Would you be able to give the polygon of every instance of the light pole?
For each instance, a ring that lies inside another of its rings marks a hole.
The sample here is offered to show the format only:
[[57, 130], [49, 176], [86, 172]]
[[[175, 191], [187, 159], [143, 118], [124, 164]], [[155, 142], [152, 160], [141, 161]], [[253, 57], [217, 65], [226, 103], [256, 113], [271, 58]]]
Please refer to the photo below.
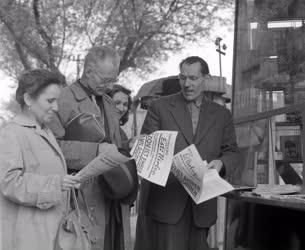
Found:
[[80, 65], [81, 61], [84, 61], [80, 58], [80, 54], [77, 54], [77, 56], [73, 55], [72, 55], [68, 57], [69, 61], [73, 61], [76, 62], [76, 67], [77, 79], [79, 78], [80, 74]]
[[219, 53], [219, 65], [220, 73], [220, 77], [222, 77], [222, 68], [221, 59], [221, 55], [225, 55], [225, 52], [224, 52], [227, 48], [226, 44], [223, 44], [221, 47], [221, 43], [222, 39], [221, 37], [217, 37], [215, 41], [215, 44], [217, 47], [216, 51]]

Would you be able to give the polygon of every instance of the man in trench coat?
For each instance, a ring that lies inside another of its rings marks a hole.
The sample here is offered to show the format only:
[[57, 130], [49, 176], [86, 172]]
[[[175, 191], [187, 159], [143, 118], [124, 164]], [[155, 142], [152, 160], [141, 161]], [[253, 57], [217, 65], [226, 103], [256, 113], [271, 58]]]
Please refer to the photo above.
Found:
[[[206, 84], [209, 79], [209, 69], [207, 63], [199, 57], [193, 56], [181, 61], [179, 78], [182, 91], [176, 94], [161, 98], [153, 102], [149, 108], [142, 129], [141, 134], [149, 134], [157, 130], [167, 130], [178, 131], [174, 153], [177, 153], [190, 145], [194, 143], [202, 159], [209, 163], [208, 167], [216, 169], [222, 175], [230, 176], [239, 159], [239, 151], [236, 144], [235, 132], [230, 111], [223, 107], [205, 98], [203, 94]], [[217, 221], [217, 200], [213, 199], [200, 204], [196, 205], [176, 178], [170, 173], [166, 186], [162, 187], [144, 180], [141, 185], [140, 206], [140, 212], [137, 227], [135, 250], [202, 250], [209, 249], [206, 240], [209, 228]]]
[[[108, 46], [91, 48], [85, 59], [82, 77], [71, 85], [65, 87], [59, 100], [58, 120], [49, 125], [53, 131], [57, 138], [64, 154], [67, 164], [68, 170], [72, 171], [77, 171], [85, 166], [96, 157], [101, 149], [99, 142], [94, 142], [71, 140], [65, 140], [65, 129], [69, 121], [81, 113], [90, 113], [99, 117], [100, 126], [102, 126], [106, 132], [107, 140], [119, 147], [121, 146], [121, 141], [119, 119], [113, 100], [105, 94], [106, 90], [112, 87], [118, 76], [120, 59], [116, 51]], [[106, 196], [100, 184], [100, 177], [92, 179], [83, 186], [84, 195], [90, 210], [100, 227], [100, 234], [99, 241], [92, 246], [94, 250], [131, 250], [130, 227], [130, 208], [129, 204], [123, 204]], [[117, 180], [118, 185], [123, 180]], [[129, 197], [124, 197], [126, 201]]]

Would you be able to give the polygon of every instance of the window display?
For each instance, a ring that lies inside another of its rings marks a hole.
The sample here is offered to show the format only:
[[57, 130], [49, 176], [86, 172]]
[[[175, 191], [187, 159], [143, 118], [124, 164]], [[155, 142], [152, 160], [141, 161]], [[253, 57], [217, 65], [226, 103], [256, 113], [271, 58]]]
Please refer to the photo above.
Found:
[[305, 102], [305, 1], [301, 0], [246, 0], [244, 1], [238, 1], [235, 44], [234, 86], [233, 109], [233, 114], [236, 119], [246, 116], [264, 112], [296, 104]]

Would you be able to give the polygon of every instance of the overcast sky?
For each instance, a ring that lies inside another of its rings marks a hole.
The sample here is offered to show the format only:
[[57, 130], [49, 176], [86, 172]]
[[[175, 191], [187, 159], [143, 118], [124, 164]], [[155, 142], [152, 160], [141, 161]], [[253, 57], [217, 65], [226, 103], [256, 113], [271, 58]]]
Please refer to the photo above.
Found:
[[177, 75], [179, 72], [178, 66], [181, 61], [185, 58], [189, 56], [199, 56], [206, 60], [209, 66], [211, 74], [219, 76], [219, 57], [216, 51], [216, 45], [213, 43], [218, 36], [223, 38], [222, 44], [223, 43], [227, 44], [226, 55], [222, 57], [222, 76], [226, 77], [228, 84], [231, 84], [232, 80], [233, 47], [234, 34], [233, 29], [233, 24], [229, 27], [219, 27], [215, 29], [211, 36], [210, 40], [203, 39], [199, 42], [195, 44], [186, 44], [186, 48], [180, 53], [173, 53], [169, 55], [168, 61], [163, 63], [157, 64], [158, 70], [152, 74], [147, 75], [146, 79], [142, 79], [134, 76], [130, 79], [126, 79], [120, 83], [133, 90], [133, 95], [136, 95], [137, 91], [144, 83], [155, 79], [172, 75]]

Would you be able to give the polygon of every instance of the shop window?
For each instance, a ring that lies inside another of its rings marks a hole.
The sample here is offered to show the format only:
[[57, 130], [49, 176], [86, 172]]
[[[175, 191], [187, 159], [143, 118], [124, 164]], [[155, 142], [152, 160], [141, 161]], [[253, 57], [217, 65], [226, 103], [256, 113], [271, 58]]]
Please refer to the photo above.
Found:
[[296, 111], [268, 117], [264, 119], [243, 123], [236, 125], [237, 142], [242, 154], [241, 166], [237, 167], [236, 171], [232, 179], [232, 184], [246, 185], [267, 184], [291, 184], [298, 185], [303, 183], [303, 136], [302, 113]]
[[235, 119], [297, 104], [301, 103], [305, 103], [305, 1], [301, 0], [266, 0], [262, 1], [246, 0], [238, 1], [235, 45], [234, 82], [233, 114]]

